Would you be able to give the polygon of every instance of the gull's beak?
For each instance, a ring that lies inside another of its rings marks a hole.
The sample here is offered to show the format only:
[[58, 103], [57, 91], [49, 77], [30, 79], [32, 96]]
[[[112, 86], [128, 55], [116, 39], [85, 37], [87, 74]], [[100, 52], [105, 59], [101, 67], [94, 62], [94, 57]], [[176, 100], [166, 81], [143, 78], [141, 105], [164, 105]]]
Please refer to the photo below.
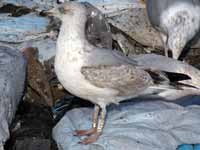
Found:
[[56, 8], [51, 9], [46, 11], [43, 11], [42, 13], [48, 16], [55, 16], [56, 12]]

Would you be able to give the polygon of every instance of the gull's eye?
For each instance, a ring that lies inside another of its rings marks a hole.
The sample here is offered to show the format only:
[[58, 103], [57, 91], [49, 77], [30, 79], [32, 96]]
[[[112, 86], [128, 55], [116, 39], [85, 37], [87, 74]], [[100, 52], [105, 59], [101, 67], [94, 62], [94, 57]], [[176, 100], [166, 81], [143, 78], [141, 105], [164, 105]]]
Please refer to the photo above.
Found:
[[60, 13], [64, 14], [66, 12], [65, 8], [61, 7], [58, 8], [58, 9]]

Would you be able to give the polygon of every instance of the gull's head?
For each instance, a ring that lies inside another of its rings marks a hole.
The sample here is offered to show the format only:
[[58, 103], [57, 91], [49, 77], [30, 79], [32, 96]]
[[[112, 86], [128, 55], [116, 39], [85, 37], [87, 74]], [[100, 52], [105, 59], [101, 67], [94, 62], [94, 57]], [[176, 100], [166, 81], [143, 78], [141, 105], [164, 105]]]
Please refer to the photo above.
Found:
[[63, 20], [64, 17], [69, 16], [78, 16], [86, 14], [86, 9], [83, 4], [76, 2], [64, 2], [64, 3], [56, 5], [55, 7], [50, 10], [43, 12], [49, 16], [53, 16], [58, 18], [62, 20]]
[[182, 52], [187, 42], [187, 40], [182, 34], [176, 33], [172, 33], [174, 34], [170, 34], [168, 40], [168, 44], [167, 42], [168, 47], [172, 52], [172, 56], [174, 59], [178, 59]]

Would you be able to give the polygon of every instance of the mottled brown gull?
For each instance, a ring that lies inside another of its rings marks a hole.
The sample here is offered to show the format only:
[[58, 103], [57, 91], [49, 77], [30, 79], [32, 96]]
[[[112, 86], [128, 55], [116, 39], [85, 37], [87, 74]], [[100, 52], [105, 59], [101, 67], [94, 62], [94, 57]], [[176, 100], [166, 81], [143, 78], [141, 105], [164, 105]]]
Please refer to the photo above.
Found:
[[[144, 69], [143, 66], [138, 66], [136, 61], [130, 59], [119, 52], [113, 50], [98, 48], [92, 45], [86, 40], [85, 33], [85, 25], [89, 15], [86, 8], [83, 4], [72, 2], [67, 2], [48, 11], [48, 15], [53, 15], [60, 18], [62, 22], [57, 42], [57, 47], [55, 61], [55, 71], [58, 79], [67, 91], [77, 96], [90, 101], [95, 104], [92, 128], [88, 130], [79, 130], [74, 133], [79, 136], [86, 135], [90, 135], [81, 142], [83, 144], [88, 144], [96, 141], [101, 134], [104, 126], [106, 114], [106, 106], [112, 103], [118, 104], [121, 101], [131, 98], [143, 95], [148, 95], [173, 88], [174, 89], [181, 90], [181, 86], [187, 86], [176, 82], [171, 83], [169, 76], [174, 75], [173, 73]], [[176, 74], [177, 79], [188, 79], [188, 76], [181, 74]]]

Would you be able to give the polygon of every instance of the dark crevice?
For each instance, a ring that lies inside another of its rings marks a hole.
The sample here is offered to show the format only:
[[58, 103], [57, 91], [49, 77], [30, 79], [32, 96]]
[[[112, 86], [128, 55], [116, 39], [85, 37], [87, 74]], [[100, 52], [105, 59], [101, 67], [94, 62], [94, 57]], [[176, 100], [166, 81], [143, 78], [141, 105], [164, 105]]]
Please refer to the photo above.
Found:
[[[40, 105], [28, 102], [25, 100], [20, 103], [14, 120], [13, 121], [10, 127], [10, 139], [6, 142], [5, 146], [5, 150], [40, 150], [43, 148], [38, 148], [36, 147], [41, 146], [45, 149], [42, 150], [50, 150], [47, 145], [50, 145], [51, 149], [52, 150], [57, 150], [56, 144], [52, 138], [53, 118], [50, 108], [43, 105]], [[19, 125], [16, 125], [20, 123], [19, 127], [16, 127]]]
[[8, 5], [4, 5], [4, 6], [0, 8], [0, 13], [11, 13], [12, 18], [13, 17], [17, 17], [28, 14], [29, 13], [33, 10], [23, 6], [17, 6], [10, 4], [6, 4]]
[[173, 54], [171, 50], [168, 50], [167, 53], [168, 53], [168, 57], [173, 58]]

